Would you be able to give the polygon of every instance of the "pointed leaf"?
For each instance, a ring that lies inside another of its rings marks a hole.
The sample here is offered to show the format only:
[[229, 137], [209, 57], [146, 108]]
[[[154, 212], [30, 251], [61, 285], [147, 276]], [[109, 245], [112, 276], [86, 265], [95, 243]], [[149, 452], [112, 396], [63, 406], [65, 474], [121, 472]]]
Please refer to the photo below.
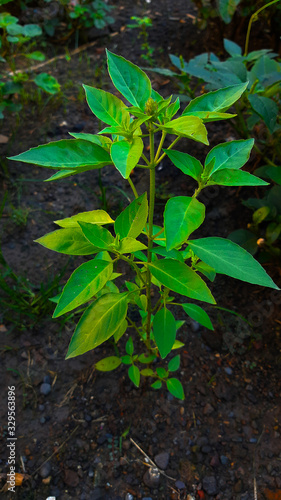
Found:
[[122, 57], [114, 54], [107, 50], [108, 66], [108, 70], [112, 81], [114, 85], [125, 98], [134, 106], [144, 109], [147, 101], [150, 98], [152, 89], [150, 81], [146, 74], [139, 68], [135, 65]]
[[141, 233], [147, 221], [148, 211], [147, 193], [146, 192], [132, 202], [117, 218], [114, 225], [115, 233], [120, 235], [120, 238], [130, 237], [135, 238]]
[[177, 355], [171, 359], [168, 364], [168, 370], [173, 372], [178, 370], [180, 366], [180, 355]]
[[158, 380], [153, 383], [151, 385], [152, 388], [158, 390], [156, 389], [160, 389], [162, 386], [162, 382], [159, 380]]
[[137, 366], [133, 365], [129, 367], [128, 374], [128, 375], [130, 379], [134, 384], [137, 387], [139, 387], [140, 381], [140, 372]]
[[240, 169], [247, 161], [249, 159], [250, 153], [254, 143], [254, 139], [249, 139], [247, 140], [240, 140], [223, 143], [216, 146], [209, 152], [206, 158], [205, 163], [205, 167], [207, 172], [209, 176], [215, 172], [219, 170], [226, 169]]
[[182, 244], [187, 239], [189, 235], [201, 225], [205, 217], [205, 206], [195, 198], [184, 196], [180, 196], [169, 199], [166, 205], [164, 213], [164, 224], [166, 240], [166, 247], [168, 251]]
[[166, 385], [167, 383], [167, 388], [170, 393], [177, 398], [184, 401], [185, 397], [182, 385], [180, 381], [178, 379], [174, 378], [171, 378], [167, 380]]
[[106, 229], [99, 225], [96, 225], [85, 222], [78, 222], [79, 225], [88, 241], [100, 249], [107, 250], [112, 246], [114, 242], [114, 238], [110, 232]]
[[63, 228], [50, 233], [34, 241], [49, 249], [57, 252], [69, 255], [90, 255], [95, 253], [99, 251], [99, 249], [90, 243], [84, 235], [80, 228]]
[[69, 136], [70, 135], [76, 139], [79, 139], [91, 142], [98, 145], [107, 150], [109, 150], [112, 143], [111, 139], [105, 136], [100, 135], [96, 134], [82, 133], [77, 133], [69, 132]]
[[39, 146], [31, 149], [25, 152], [8, 159], [30, 163], [50, 168], [69, 169], [73, 169], [79, 167], [90, 166], [93, 168], [99, 168], [113, 163], [108, 153], [100, 146], [91, 142], [77, 139], [67, 139]]
[[120, 366], [121, 362], [121, 359], [116, 356], [112, 356], [104, 358], [96, 363], [95, 368], [99, 371], [106, 372], [115, 370], [116, 368]]
[[79, 266], [73, 273], [64, 288], [57, 306], [53, 315], [54, 319], [72, 310], [88, 301], [100, 290], [101, 290], [110, 278], [113, 271], [113, 266], [111, 262], [94, 259]]
[[196, 180], [199, 181], [203, 171], [203, 167], [199, 160], [186, 153], [181, 152], [174, 150], [163, 149], [165, 150], [162, 150], [166, 153], [175, 166], [181, 170], [185, 174], [190, 176]]
[[190, 267], [183, 263], [172, 259], [163, 259], [147, 265], [152, 275], [161, 283], [168, 288], [175, 292], [188, 297], [214, 304], [215, 301], [210, 291], [205, 283]]
[[110, 151], [111, 157], [114, 164], [117, 169], [126, 180], [129, 177], [131, 172], [137, 164], [143, 151], [143, 140], [139, 137], [134, 137], [131, 141], [125, 140], [121, 140], [113, 143]]
[[62, 219], [53, 222], [61, 227], [79, 227], [79, 222], [84, 222], [101, 225], [106, 224], [112, 223], [114, 222], [106, 211], [102, 210], [95, 210], [87, 212], [83, 212], [68, 218]]
[[209, 143], [207, 137], [207, 131], [201, 119], [195, 116], [182, 116], [166, 123], [163, 125], [157, 125], [162, 129], [168, 132], [168, 133], [177, 135], [181, 137], [186, 137], [202, 143], [208, 145]]
[[139, 251], [144, 250], [148, 247], [136, 239], [130, 237], [126, 237], [120, 241], [119, 247], [116, 250], [121, 254], [133, 253]]
[[278, 105], [273, 101], [274, 100], [264, 96], [260, 96], [256, 94], [248, 94], [248, 98], [251, 105], [254, 110], [264, 121], [271, 134], [273, 133], [276, 125], [276, 122], [279, 111]]
[[92, 112], [103, 122], [110, 125], [115, 126], [121, 125], [119, 126], [129, 125], [130, 117], [125, 105], [119, 98], [112, 94], [108, 92], [85, 85], [83, 85], [86, 95], [87, 102]]
[[178, 340], [175, 340], [175, 342], [172, 348], [172, 350], [178, 349], [184, 347], [182, 346], [186, 345]]
[[213, 185], [234, 186], [253, 186], [268, 185], [269, 183], [245, 171], [233, 169], [226, 168], [216, 171], [209, 179], [207, 185]]
[[116, 328], [114, 331], [113, 336], [116, 344], [123, 335], [126, 331], [128, 327], [128, 323], [126, 319], [124, 319], [124, 320], [119, 323], [121, 324], [117, 324]]
[[208, 315], [202, 308], [195, 304], [189, 304], [185, 303], [187, 304], [182, 304], [182, 306], [187, 315], [189, 316], [195, 321], [202, 325], [211, 330], [214, 330], [213, 326], [210, 319]]
[[277, 289], [279, 289], [258, 262], [245, 250], [235, 243], [229, 240], [217, 237], [210, 237], [187, 242], [197, 256], [205, 262], [214, 268], [216, 272], [230, 276], [247, 282]]
[[127, 293], [119, 294], [109, 293], [104, 295], [103, 295], [87, 308], [80, 320], [72, 337], [67, 354], [66, 359], [80, 355], [96, 347], [104, 342], [113, 335], [126, 316], [128, 304]]
[[134, 351], [134, 347], [132, 337], [129, 337], [129, 338], [126, 344], [125, 349], [128, 355], [130, 356], [132, 355]]
[[242, 51], [241, 47], [232, 41], [227, 39], [223, 39], [225, 51], [226, 50], [229, 54], [230, 56], [241, 55], [242, 55]]
[[172, 348], [175, 341], [176, 335], [176, 322], [172, 313], [168, 309], [164, 307], [157, 312], [153, 320], [153, 332], [155, 341], [160, 353], [163, 360], [170, 352]]

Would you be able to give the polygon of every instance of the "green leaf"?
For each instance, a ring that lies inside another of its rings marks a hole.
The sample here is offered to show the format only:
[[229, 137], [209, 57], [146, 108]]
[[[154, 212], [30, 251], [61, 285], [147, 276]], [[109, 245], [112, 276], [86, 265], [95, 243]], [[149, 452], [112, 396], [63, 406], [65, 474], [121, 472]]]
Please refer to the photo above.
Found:
[[242, 55], [242, 51], [241, 47], [232, 41], [227, 39], [223, 39], [225, 51], [226, 50], [229, 54], [230, 56], [234, 56], [238, 55], [238, 56]]
[[254, 224], [258, 225], [259, 224], [268, 216], [271, 210], [270, 211], [270, 207], [266, 206], [262, 206], [253, 213], [253, 220]]
[[53, 222], [61, 227], [79, 227], [79, 222], [87, 222], [92, 224], [96, 224], [100, 225], [112, 223], [114, 222], [106, 211], [102, 210], [95, 210], [87, 212], [83, 212], [68, 218], [62, 219]]
[[95, 368], [99, 371], [106, 372], [115, 370], [116, 368], [120, 366], [121, 362], [121, 358], [115, 356], [112, 356], [104, 358], [96, 363]]
[[147, 193], [146, 192], [132, 202], [117, 218], [114, 225], [115, 234], [119, 234], [121, 239], [127, 237], [136, 238], [141, 233], [146, 222], [147, 221], [148, 211]]
[[156, 360], [156, 355], [153, 354], [149, 355], [145, 353], [142, 353], [138, 358], [138, 362], [145, 364], [148, 364], [154, 361], [155, 358]]
[[163, 360], [170, 352], [173, 346], [176, 336], [176, 322], [172, 313], [165, 307], [157, 312], [153, 320], [153, 332], [155, 341], [160, 353]]
[[218, 7], [220, 15], [223, 20], [227, 25], [231, 22], [233, 15], [235, 12], [237, 6], [240, 2], [242, 0], [218, 0]]
[[127, 110], [125, 105], [119, 98], [112, 94], [108, 92], [85, 85], [83, 85], [86, 95], [87, 102], [92, 112], [102, 121], [107, 124], [114, 126], [124, 126], [128, 125], [130, 120], [130, 116]]
[[175, 342], [172, 348], [172, 350], [178, 349], [184, 347], [182, 346], [186, 345], [178, 340], [175, 340]]
[[57, 252], [69, 255], [90, 255], [95, 253], [99, 251], [99, 249], [90, 243], [84, 235], [80, 228], [63, 228], [49, 233], [34, 241], [49, 249]]
[[161, 283], [168, 288], [175, 292], [188, 297], [214, 304], [215, 300], [210, 291], [205, 283], [190, 267], [183, 263], [172, 259], [164, 259], [148, 264], [151, 274]]
[[197, 262], [194, 266], [195, 270], [200, 272], [205, 276], [211, 281], [213, 282], [216, 276], [216, 273], [214, 269], [210, 266], [204, 262], [200, 261], [201, 262]]
[[129, 177], [131, 172], [137, 164], [139, 160], [143, 150], [143, 140], [139, 137], [135, 137], [129, 141], [124, 139], [113, 143], [110, 150], [111, 158], [114, 164], [117, 169], [126, 180]]
[[52, 317], [56, 318], [72, 310], [88, 301], [99, 292], [111, 277], [113, 270], [113, 266], [111, 262], [95, 259], [81, 265], [75, 270], [66, 284], [61, 295], [59, 302]]
[[34, 82], [36, 85], [46, 92], [51, 94], [55, 94], [59, 92], [60, 90], [60, 85], [56, 79], [55, 77], [46, 73], [41, 73], [35, 77]]
[[144, 110], [146, 102], [150, 98], [152, 89], [150, 81], [146, 74], [142, 70], [132, 63], [120, 56], [114, 54], [107, 50], [108, 65], [108, 69], [112, 82], [117, 89], [131, 104]]
[[140, 372], [142, 376], [150, 377], [152, 376], [153, 378], [154, 374], [154, 373], [152, 369], [146, 368], [142, 370], [140, 371], [142, 372]]
[[23, 26], [23, 35], [27, 37], [32, 37], [39, 36], [42, 34], [42, 30], [40, 26], [36, 24], [27, 24]]
[[200, 226], [204, 220], [205, 216], [205, 206], [195, 198], [184, 196], [180, 196], [178, 197], [174, 197], [168, 200], [165, 207], [164, 216], [164, 224], [166, 240], [166, 247], [168, 251], [183, 244], [190, 234]]
[[209, 179], [207, 185], [213, 185], [234, 186], [255, 186], [268, 185], [269, 183], [245, 171], [237, 170], [235, 169], [225, 168], [220, 170], [219, 170], [212, 175]]
[[177, 355], [171, 359], [168, 364], [168, 370], [171, 372], [177, 371], [179, 369], [180, 365], [180, 355]]
[[233, 105], [240, 97], [246, 89], [248, 85], [248, 82], [245, 83], [237, 84], [204, 94], [192, 100], [182, 113], [182, 116], [186, 116], [201, 112], [210, 112], [212, 117], [212, 113], [223, 113]]
[[132, 355], [134, 351], [134, 347], [132, 337], [129, 337], [129, 338], [126, 344], [125, 349], [128, 355], [130, 356]]
[[43, 61], [47, 58], [45, 56], [42, 52], [38, 51], [34, 51], [34, 52], [27, 54], [25, 54], [25, 58], [26, 57], [33, 60]]
[[158, 390], [156, 389], [160, 389], [162, 386], [162, 381], [158, 380], [153, 383], [151, 385], [152, 388]]
[[202, 325], [211, 330], [214, 330], [213, 326], [210, 319], [208, 315], [202, 308], [195, 304], [191, 304], [185, 303], [187, 304], [182, 304], [182, 306], [187, 315], [189, 316], [195, 321]]
[[144, 250], [148, 247], [136, 239], [130, 237], [126, 237], [121, 240], [119, 245], [116, 249], [120, 254], [124, 254], [137, 252], [138, 251]]
[[112, 143], [111, 139], [105, 136], [100, 135], [96, 134], [82, 133], [77, 133], [69, 132], [69, 136], [70, 135], [76, 139], [79, 139], [91, 142], [98, 145], [107, 150], [111, 150], [110, 149]]
[[248, 99], [251, 105], [254, 110], [264, 121], [271, 134], [274, 132], [276, 125], [277, 117], [279, 113], [279, 110], [278, 106], [273, 99], [255, 94], [249, 94]]
[[10, 158], [8, 159], [30, 163], [50, 168], [69, 169], [73, 169], [80, 167], [90, 166], [93, 168], [99, 168], [106, 165], [113, 164], [109, 155], [101, 146], [82, 140], [68, 140], [68, 139], [42, 145]]
[[185, 174], [190, 176], [196, 180], [199, 181], [201, 177], [203, 171], [203, 167], [200, 161], [188, 154], [174, 150], [162, 149], [168, 156], [175, 166], [181, 170]]
[[229, 240], [217, 237], [210, 237], [187, 242], [197, 256], [205, 262], [214, 268], [216, 272], [230, 276], [250, 283], [277, 289], [279, 289], [258, 262], [245, 250], [235, 243]]
[[239, 229], [235, 231], [228, 235], [228, 239], [238, 244], [244, 248], [252, 255], [253, 255], [257, 252], [258, 248], [257, 241], [257, 236], [256, 236], [251, 232], [247, 230], [243, 229]]
[[128, 301], [127, 293], [118, 294], [112, 293], [103, 295], [87, 308], [80, 320], [72, 337], [67, 354], [66, 359], [80, 355], [96, 347], [104, 342], [113, 335], [125, 318], [127, 313]]
[[185, 397], [182, 385], [180, 381], [178, 379], [174, 378], [171, 378], [166, 381], [168, 391], [174, 396], [179, 399], [184, 401]]
[[132, 357], [129, 355], [125, 355], [121, 357], [121, 360], [123, 364], [130, 365], [132, 364]]
[[163, 125], [158, 125], [160, 129], [164, 130], [171, 134], [174, 134], [181, 137], [186, 137], [202, 143], [208, 145], [209, 145], [207, 137], [207, 131], [201, 119], [195, 116], [182, 116], [166, 123]]
[[124, 319], [124, 320], [120, 322], [121, 323], [117, 325], [115, 330], [113, 334], [114, 340], [116, 344], [122, 336], [126, 331], [128, 327], [128, 323], [126, 319]]
[[137, 387], [139, 387], [140, 381], [140, 372], [137, 366], [133, 365], [129, 367], [128, 374], [128, 375], [130, 379], [134, 384]]
[[170, 251], [168, 251], [164, 248], [158, 246], [151, 249], [151, 252], [164, 257], [171, 258], [184, 262], [184, 260], [181, 252], [177, 250], [174, 249]]
[[105, 228], [101, 226], [85, 222], [78, 222], [85, 236], [89, 242], [98, 248], [104, 250], [109, 250], [114, 243], [114, 238], [110, 232]]
[[157, 367], [156, 370], [157, 375], [161, 378], [166, 378], [170, 375], [169, 374], [163, 367]]
[[224, 169], [240, 169], [247, 161], [249, 159], [250, 153], [254, 143], [254, 139], [249, 139], [247, 140], [240, 140], [228, 142], [215, 146], [208, 154], [205, 161], [205, 169], [209, 176], [215, 173], [216, 171]]

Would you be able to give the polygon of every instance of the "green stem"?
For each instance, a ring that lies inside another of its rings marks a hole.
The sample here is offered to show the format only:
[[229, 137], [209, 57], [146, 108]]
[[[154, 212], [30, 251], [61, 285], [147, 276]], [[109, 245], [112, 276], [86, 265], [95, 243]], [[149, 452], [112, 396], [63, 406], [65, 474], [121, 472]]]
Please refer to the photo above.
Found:
[[162, 134], [160, 142], [158, 148], [155, 158], [155, 162], [157, 161], [160, 155], [164, 141], [166, 137], [167, 133], [168, 132], [162, 131]]
[[144, 154], [143, 152], [141, 155], [141, 156], [143, 160], [148, 164], [146, 165], [149, 165], [149, 161]]
[[247, 31], [245, 45], [244, 56], [245, 58], [248, 54], [249, 42], [251, 29], [253, 21], [257, 19], [259, 14], [265, 9], [270, 6], [276, 3], [281, 0], [274, 0], [270, 2], [263, 6], [254, 13], [252, 15], [249, 22]]
[[128, 178], [128, 181], [135, 197], [136, 198], [140, 197], [139, 196], [132, 180], [129, 176]]
[[[147, 262], [151, 263], [152, 259], [152, 255], [151, 251], [153, 244], [153, 221], [155, 201], [155, 169], [154, 146], [154, 135], [153, 126], [151, 123], [149, 132], [150, 142], [150, 192], [149, 203], [148, 226], [148, 239]], [[147, 267], [147, 326], [147, 337], [146, 341], [149, 342], [150, 337], [151, 323], [151, 316], [152, 312], [151, 307], [151, 274], [149, 268]]]
[[123, 260], [129, 264], [134, 270], [144, 285], [146, 285], [145, 281], [141, 275], [140, 271], [135, 262], [134, 262], [128, 258], [123, 255], [121, 255], [118, 257], [122, 260]]
[[[181, 139], [181, 137], [177, 137], [171, 144], [167, 149], [172, 149], [175, 144]], [[156, 161], [156, 166], [161, 162], [166, 155], [166, 153], [163, 153], [160, 158]]]

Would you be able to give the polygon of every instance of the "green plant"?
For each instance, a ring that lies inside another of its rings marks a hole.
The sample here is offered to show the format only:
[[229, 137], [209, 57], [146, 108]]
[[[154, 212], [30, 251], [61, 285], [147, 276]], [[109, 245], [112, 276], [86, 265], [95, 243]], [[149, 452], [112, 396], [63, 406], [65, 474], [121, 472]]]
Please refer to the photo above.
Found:
[[16, 111], [20, 111], [21, 107], [21, 103], [12, 101], [12, 96], [16, 94], [24, 95], [24, 85], [28, 82], [33, 82], [38, 88], [51, 95], [58, 93], [60, 89], [60, 86], [54, 77], [45, 73], [38, 74], [35, 78], [31, 77], [23, 70], [19, 72], [16, 68], [16, 60], [21, 57], [37, 61], [44, 61], [45, 55], [40, 51], [36, 50], [32, 50], [34, 43], [32, 40], [42, 35], [42, 30], [40, 26], [36, 24], [27, 24], [23, 26], [19, 24], [19, 19], [8, 12], [2, 12], [0, 15], [0, 27], [1, 31], [0, 46], [0, 63], [4, 64], [10, 68], [10, 72], [0, 75], [0, 118], [3, 118], [5, 110]]
[[[66, 284], [59, 298], [53, 317], [56, 318], [90, 301], [74, 332], [67, 354], [66, 359], [85, 353], [111, 338], [115, 343], [115, 354], [99, 361], [95, 367], [101, 371], [113, 370], [123, 363], [129, 367], [128, 374], [135, 386], [139, 386], [141, 376], [153, 378], [152, 388], [159, 389], [164, 384], [174, 396], [184, 400], [183, 384], [172, 374], [180, 367], [180, 358], [178, 354], [170, 359], [170, 353], [184, 345], [176, 339], [177, 331], [184, 323], [176, 320], [172, 311], [178, 306], [189, 316], [211, 330], [213, 326], [208, 315], [202, 307], [185, 299], [215, 304], [215, 299], [199, 273], [212, 281], [218, 272], [244, 281], [278, 289], [259, 263], [246, 251], [231, 241], [220, 237], [190, 238], [191, 234], [204, 223], [205, 206], [197, 199], [203, 189], [211, 185], [233, 186], [242, 185], [266, 185], [266, 182], [240, 169], [248, 160], [253, 144], [253, 139], [233, 141], [217, 145], [207, 155], [204, 166], [195, 157], [174, 149], [175, 145], [184, 138], [208, 145], [207, 130], [204, 123], [233, 117], [225, 111], [246, 91], [247, 83], [241, 83], [195, 98], [180, 117], [174, 118], [179, 110], [179, 99], [163, 98], [153, 89], [147, 75], [134, 64], [108, 51], [108, 71], [114, 86], [132, 106], [128, 106], [114, 94], [84, 85], [89, 109], [107, 126], [97, 135], [71, 134], [73, 138], [43, 145], [20, 154], [11, 159], [59, 170], [48, 180], [56, 180], [85, 171], [110, 166], [117, 169], [123, 178], [128, 180], [135, 198], [114, 221], [103, 209], [86, 212], [54, 222], [61, 228], [38, 239], [38, 243], [49, 249], [65, 254], [90, 256], [88, 260], [76, 269]], [[197, 186], [192, 197], [184, 195], [170, 198], [165, 205], [163, 227], [154, 225], [156, 168], [166, 155], [182, 172], [196, 181]], [[149, 203], [146, 192], [137, 193], [131, 174], [137, 167], [146, 170], [150, 178]], [[125, 355], [119, 354], [120, 341], [128, 328], [135, 330], [142, 347], [135, 353], [137, 342], [131, 335], [125, 345]], [[128, 277], [120, 291], [114, 281], [121, 274], [114, 271], [119, 261], [127, 265]], [[133, 321], [128, 313], [129, 304], [137, 305], [140, 315], [140, 322]], [[165, 139], [171, 135], [175, 137], [168, 147], [164, 147]], [[165, 369], [158, 364], [159, 357], [164, 360], [169, 356]], [[179, 302], [170, 294], [177, 293], [183, 297], [184, 302]], [[145, 155], [144, 141], [149, 141], [149, 157]]]
[[131, 18], [134, 22], [134, 24], [128, 24], [127, 27], [139, 30], [138, 38], [142, 38], [141, 49], [144, 53], [140, 56], [151, 65], [154, 65], [153, 56], [154, 49], [150, 46], [149, 41], [148, 28], [152, 28], [152, 21], [149, 17], [145, 16], [144, 17], [132, 16]]

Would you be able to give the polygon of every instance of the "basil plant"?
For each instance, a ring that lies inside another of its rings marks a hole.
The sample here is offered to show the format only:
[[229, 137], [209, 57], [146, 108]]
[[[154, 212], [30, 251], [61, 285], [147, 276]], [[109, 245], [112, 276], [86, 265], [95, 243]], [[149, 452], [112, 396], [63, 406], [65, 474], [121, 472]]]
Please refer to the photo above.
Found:
[[[135, 198], [114, 221], [104, 209], [83, 212], [55, 222], [59, 228], [38, 239], [38, 243], [51, 250], [70, 255], [89, 256], [87, 260], [74, 271], [59, 296], [53, 316], [56, 318], [84, 304], [89, 303], [76, 327], [67, 352], [66, 359], [80, 355], [95, 348], [111, 338], [116, 344], [115, 352], [119, 353], [119, 342], [126, 332], [134, 331], [138, 338], [139, 352], [135, 352], [136, 343], [131, 335], [126, 342], [121, 342], [125, 349], [123, 354], [107, 357], [96, 363], [96, 370], [107, 371], [115, 369], [122, 363], [128, 366], [128, 376], [138, 388], [141, 376], [150, 378], [151, 388], [158, 389], [165, 383], [169, 392], [177, 398], [184, 399], [183, 385], [173, 374], [180, 368], [180, 354], [169, 354], [181, 348], [184, 344], [176, 339], [177, 331], [183, 322], [175, 320], [174, 311], [178, 306], [190, 317], [205, 327], [214, 330], [209, 316], [197, 302], [211, 304], [216, 302], [205, 280], [213, 281], [217, 272], [251, 283], [278, 289], [259, 263], [246, 251], [230, 240], [219, 237], [192, 238], [192, 233], [201, 226], [205, 217], [205, 206], [198, 198], [202, 190], [211, 185], [234, 186], [260, 186], [268, 183], [241, 169], [248, 159], [253, 145], [253, 139], [231, 141], [217, 145], [209, 151], [203, 164], [193, 156], [175, 149], [177, 142], [187, 139], [208, 145], [206, 123], [236, 116], [226, 112], [239, 98], [247, 86], [247, 82], [213, 91], [192, 100], [180, 115], [180, 99], [164, 98], [152, 88], [148, 76], [139, 68], [122, 57], [107, 51], [108, 71], [113, 84], [124, 99], [100, 89], [84, 86], [88, 104], [94, 115], [107, 126], [97, 134], [71, 133], [73, 138], [45, 144], [15, 156], [11, 159], [57, 170], [48, 180], [58, 180], [83, 172], [110, 166], [117, 169], [122, 177], [128, 181]], [[163, 215], [163, 226], [154, 225], [155, 189], [155, 169], [166, 155], [183, 174], [193, 178], [198, 184], [193, 196], [175, 196], [167, 201]], [[150, 181], [149, 192], [138, 193], [132, 179], [132, 171], [139, 168], [146, 170]], [[121, 275], [115, 271], [118, 261], [126, 262], [130, 280], [124, 281], [120, 292], [114, 281]], [[128, 314], [128, 304], [137, 305], [141, 320], [135, 323]], [[149, 142], [149, 147], [144, 147], [144, 138]]]

